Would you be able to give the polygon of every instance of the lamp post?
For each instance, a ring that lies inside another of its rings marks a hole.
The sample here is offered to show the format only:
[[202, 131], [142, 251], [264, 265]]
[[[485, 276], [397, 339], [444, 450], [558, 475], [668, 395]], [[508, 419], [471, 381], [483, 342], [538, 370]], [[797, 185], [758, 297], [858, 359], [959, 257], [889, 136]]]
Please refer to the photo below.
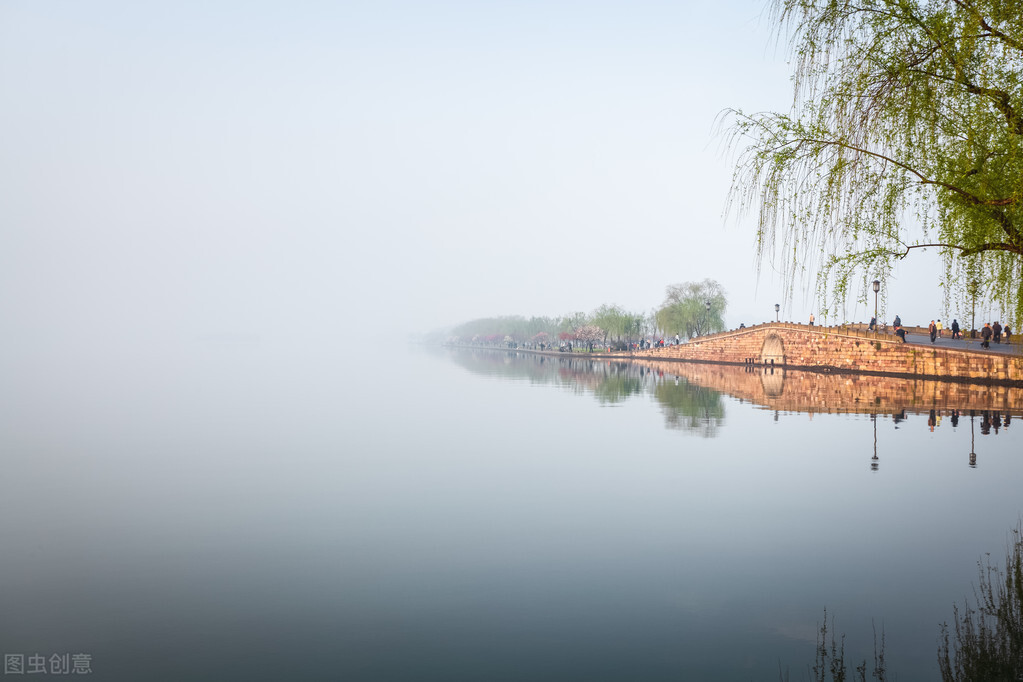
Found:
[[971, 296], [972, 301], [971, 324], [971, 329], [970, 338], [973, 339], [976, 331], [975, 314], [976, 302], [979, 286], [978, 280], [971, 280], [968, 285], [968, 292]]
[[874, 316], [875, 324], [875, 330], [877, 325], [878, 309], [878, 294], [880, 287], [880, 280], [875, 279], [872, 283], [873, 290], [875, 294], [875, 312]]
[[776, 312], [776, 321], [780, 323], [780, 304], [776, 303], [774, 306], [774, 308]]
[[706, 311], [705, 324], [706, 329], [704, 329], [704, 334], [709, 333], [709, 315], [711, 307], [711, 302], [709, 300], [705, 300], [705, 307]]

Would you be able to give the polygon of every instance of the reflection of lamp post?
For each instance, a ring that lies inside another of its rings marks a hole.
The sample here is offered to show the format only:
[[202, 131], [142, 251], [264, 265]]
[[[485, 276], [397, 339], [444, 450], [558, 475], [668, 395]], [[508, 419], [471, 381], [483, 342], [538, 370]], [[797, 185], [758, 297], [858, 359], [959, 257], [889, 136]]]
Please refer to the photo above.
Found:
[[974, 420], [975, 412], [971, 409], [971, 450], [969, 454], [969, 464], [970, 468], [976, 468], [977, 455], [976, 455], [974, 447]]
[[874, 450], [871, 465], [871, 471], [877, 471], [879, 467], [879, 459], [877, 453], [877, 435], [876, 414], [871, 414], [871, 419], [873, 423], [874, 437]]
[[780, 304], [776, 303], [774, 306], [774, 308], [776, 312], [776, 321], [780, 322]]
[[876, 328], [878, 313], [878, 294], [880, 287], [880, 280], [875, 279], [872, 283], [873, 290], [875, 294], [875, 314], [874, 312], [875, 328]]

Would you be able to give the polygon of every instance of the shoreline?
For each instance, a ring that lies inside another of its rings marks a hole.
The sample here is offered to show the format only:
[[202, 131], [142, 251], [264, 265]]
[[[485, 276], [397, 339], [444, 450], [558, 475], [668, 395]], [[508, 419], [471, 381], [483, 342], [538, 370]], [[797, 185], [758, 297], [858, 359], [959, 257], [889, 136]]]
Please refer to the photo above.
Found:
[[[978, 349], [927, 345], [897, 341], [894, 336], [852, 328], [811, 327], [789, 323], [768, 323], [758, 326], [718, 333], [680, 344], [637, 351], [618, 351], [568, 352], [520, 347], [513, 348], [464, 344], [444, 344], [449, 347], [502, 352], [521, 352], [550, 357], [583, 358], [616, 361], [650, 361], [746, 367], [767, 372], [775, 370], [790, 370], [828, 375], [864, 376], [1023, 388], [1023, 356], [1007, 351], [997, 352]], [[858, 357], [851, 362], [848, 355], [832, 348], [818, 347], [799, 356], [813, 362], [787, 362], [784, 354], [767, 359], [762, 348], [757, 352], [746, 343], [745, 353], [736, 358], [734, 353], [721, 352], [721, 347], [735, 336], [760, 335], [776, 336], [770, 332], [785, 329], [823, 337], [854, 339], [853, 343], [858, 347], [864, 341], [873, 341], [876, 355], [885, 354], [884, 362], [873, 362], [880, 367], [861, 366], [853, 366]], [[919, 371], [906, 371], [906, 365], [917, 365], [920, 355], [929, 352], [937, 359]], [[959, 362], [942, 362], [950, 355], [966, 360]], [[935, 371], [941, 366], [947, 371]]]

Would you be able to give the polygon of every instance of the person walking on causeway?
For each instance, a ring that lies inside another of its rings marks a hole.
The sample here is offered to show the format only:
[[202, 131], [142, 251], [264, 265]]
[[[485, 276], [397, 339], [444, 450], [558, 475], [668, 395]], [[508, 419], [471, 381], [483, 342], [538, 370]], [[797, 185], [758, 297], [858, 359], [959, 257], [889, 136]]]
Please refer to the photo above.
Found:
[[992, 326], [993, 337], [996, 344], [1001, 344], [1002, 327], [998, 321], [995, 321]]
[[993, 334], [993, 331], [991, 327], [990, 323], [985, 323], [985, 325], [981, 332], [982, 340], [981, 346], [985, 348], [990, 348], [990, 340]]
[[951, 326], [952, 334], [952, 339], [957, 339], [961, 338], [960, 329], [959, 324], [955, 318]]
[[932, 320], [929, 325], [928, 331], [929, 329], [930, 340], [932, 344], [935, 343], [936, 338], [937, 334], [937, 328], [934, 320]]

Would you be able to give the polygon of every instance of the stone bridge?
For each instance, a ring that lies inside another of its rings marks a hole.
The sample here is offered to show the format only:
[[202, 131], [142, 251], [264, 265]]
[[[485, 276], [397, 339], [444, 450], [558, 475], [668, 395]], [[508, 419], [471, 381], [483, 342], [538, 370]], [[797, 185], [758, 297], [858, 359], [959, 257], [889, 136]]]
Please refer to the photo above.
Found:
[[892, 375], [906, 378], [953, 380], [1023, 386], [1023, 357], [948, 347], [930, 347], [904, 343], [894, 336], [847, 327], [810, 326], [786, 322], [763, 324], [701, 337], [680, 345], [639, 351], [611, 353], [607, 356], [655, 360], [707, 362], [741, 365], [771, 366], [813, 371]]

